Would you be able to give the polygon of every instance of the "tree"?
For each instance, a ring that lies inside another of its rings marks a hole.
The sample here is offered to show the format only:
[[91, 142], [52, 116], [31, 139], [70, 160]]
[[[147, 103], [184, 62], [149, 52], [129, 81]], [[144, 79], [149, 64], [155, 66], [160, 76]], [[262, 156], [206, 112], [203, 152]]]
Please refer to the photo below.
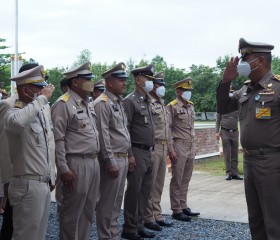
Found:
[[4, 87], [7, 89], [9, 89], [10, 83], [10, 79], [9, 81], [10, 75], [10, 54], [7, 54], [1, 53], [1, 49], [2, 50], [9, 48], [8, 46], [2, 44], [6, 42], [6, 40], [2, 38], [0, 38], [0, 82], [4, 82]]
[[83, 49], [77, 57], [77, 60], [73, 63], [73, 67], [79, 66], [80, 65], [88, 61], [91, 61], [92, 55], [92, 54], [89, 49], [84, 49], [84, 51]]

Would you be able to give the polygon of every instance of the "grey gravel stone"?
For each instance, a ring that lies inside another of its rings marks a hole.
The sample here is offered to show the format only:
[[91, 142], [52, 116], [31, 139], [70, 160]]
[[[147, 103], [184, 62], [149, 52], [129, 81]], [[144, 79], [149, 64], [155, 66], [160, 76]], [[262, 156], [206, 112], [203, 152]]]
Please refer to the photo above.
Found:
[[[170, 215], [165, 215], [165, 219], [173, 223], [173, 227], [169, 228], [165, 228], [160, 232], [155, 232], [156, 234], [155, 240], [217, 240], [249, 240], [252, 238], [250, 236], [249, 225], [245, 223], [230, 222], [199, 218], [193, 218], [191, 222], [183, 222], [177, 221], [172, 219]], [[59, 224], [57, 220], [56, 203], [51, 203], [51, 210], [48, 225], [46, 240], [57, 240], [59, 231]], [[96, 231], [95, 224], [93, 224], [93, 228], [90, 240], [96, 240], [98, 239]], [[120, 220], [120, 225], [124, 224], [123, 223], [123, 216], [121, 213]], [[2, 215], [0, 218], [0, 223], [2, 226]]]

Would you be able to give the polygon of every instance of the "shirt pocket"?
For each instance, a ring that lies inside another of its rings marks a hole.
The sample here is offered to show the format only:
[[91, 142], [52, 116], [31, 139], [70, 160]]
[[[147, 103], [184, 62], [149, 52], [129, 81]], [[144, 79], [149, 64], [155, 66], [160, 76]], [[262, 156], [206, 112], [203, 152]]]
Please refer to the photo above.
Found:
[[38, 123], [31, 123], [31, 129], [30, 136], [31, 144], [34, 146], [43, 146], [45, 142], [44, 134], [42, 126]]
[[91, 129], [91, 123], [89, 118], [86, 113], [81, 113], [83, 114], [76, 114], [76, 129], [79, 131], [87, 131]]
[[244, 119], [246, 115], [248, 106], [248, 97], [246, 96], [242, 96], [239, 100], [239, 105], [238, 109], [239, 117], [240, 120]]
[[115, 126], [119, 128], [124, 128], [122, 127], [123, 125], [123, 121], [121, 116], [120, 115], [120, 111], [114, 111], [113, 113]]
[[151, 122], [148, 109], [142, 109], [141, 108], [140, 113], [141, 120], [143, 124], [147, 124]]

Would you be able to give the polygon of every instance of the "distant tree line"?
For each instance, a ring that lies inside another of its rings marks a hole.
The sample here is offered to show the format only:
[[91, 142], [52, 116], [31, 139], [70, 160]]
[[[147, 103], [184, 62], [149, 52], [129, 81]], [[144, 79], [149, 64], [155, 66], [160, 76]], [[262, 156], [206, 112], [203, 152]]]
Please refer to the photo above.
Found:
[[[230, 56], [219, 57], [216, 61], [216, 67], [210, 67], [202, 64], [200, 65], [192, 65], [188, 70], [178, 68], [173, 65], [168, 65], [163, 57], [157, 55], [150, 60], [148, 59], [142, 59], [138, 62], [136, 62], [132, 59], [130, 59], [125, 62], [128, 74], [126, 95], [134, 90], [134, 81], [130, 72], [133, 68], [147, 65], [152, 62], [155, 65], [156, 71], [163, 71], [165, 74], [166, 89], [165, 102], [168, 103], [175, 98], [175, 90], [172, 85], [176, 82], [185, 78], [188, 76], [192, 77], [193, 81], [193, 87], [192, 100], [195, 105], [196, 112], [216, 112], [216, 103], [215, 92], [223, 73], [223, 71], [226, 66]], [[109, 64], [92, 61], [92, 53], [88, 49], [84, 49], [77, 57], [76, 61], [71, 66], [71, 67], [79, 65], [87, 61], [91, 61], [92, 63], [92, 71], [94, 75], [94, 82], [102, 78], [101, 74], [116, 64], [116, 62]], [[6, 54], [1, 54], [1, 49], [8, 48], [4, 45], [5, 39], [0, 39], [0, 82], [5, 82], [5, 87], [9, 92], [10, 84], [10, 56]], [[63, 74], [69, 67], [56, 67], [51, 69], [46, 69], [47, 75], [50, 77], [48, 81], [56, 86], [55, 90], [52, 97], [51, 102], [52, 103], [62, 94], [60, 88], [60, 82], [63, 78]], [[280, 74], [280, 57], [276, 56], [273, 56], [272, 65], [272, 71], [276, 74]], [[246, 78], [238, 78], [233, 83], [235, 88], [238, 89], [242, 87]], [[32, 59], [27, 60], [23, 59], [24, 63], [37, 62]]]

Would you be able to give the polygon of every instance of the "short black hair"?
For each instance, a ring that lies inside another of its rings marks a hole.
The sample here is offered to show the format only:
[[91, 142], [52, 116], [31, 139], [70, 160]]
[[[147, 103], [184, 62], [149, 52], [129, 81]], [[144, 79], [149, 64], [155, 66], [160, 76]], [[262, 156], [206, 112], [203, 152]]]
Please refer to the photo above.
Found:
[[29, 70], [38, 66], [39, 66], [38, 63], [30, 63], [22, 65], [20, 69], [19, 68], [19, 73], [23, 72], [24, 71]]
[[60, 88], [62, 89], [63, 86], [68, 86], [68, 79], [67, 78], [63, 78], [60, 82]]

